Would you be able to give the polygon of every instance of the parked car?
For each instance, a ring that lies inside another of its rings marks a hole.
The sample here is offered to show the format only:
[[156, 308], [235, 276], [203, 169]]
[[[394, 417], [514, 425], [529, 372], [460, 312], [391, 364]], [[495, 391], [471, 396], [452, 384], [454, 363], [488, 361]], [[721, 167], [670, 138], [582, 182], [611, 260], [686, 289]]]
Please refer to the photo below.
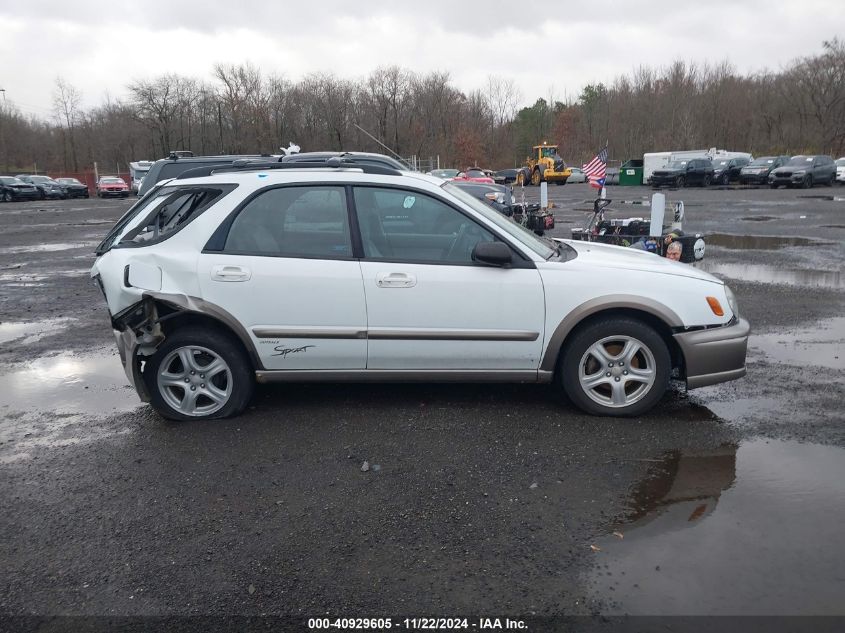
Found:
[[496, 184], [508, 184], [515, 183], [520, 169], [516, 168], [510, 168], [508, 169], [499, 170], [493, 173], [493, 179]]
[[450, 180], [457, 176], [460, 170], [454, 169], [436, 169], [426, 173], [433, 176], [446, 180]]
[[689, 159], [669, 162], [666, 167], [654, 171], [648, 182], [654, 187], [667, 185], [679, 188], [692, 184], [696, 184], [707, 187], [712, 182], [714, 171], [710, 159]]
[[72, 198], [82, 197], [89, 198], [90, 193], [87, 185], [74, 178], [59, 178], [55, 180], [64, 187], [67, 193], [67, 197]]
[[515, 222], [532, 231], [537, 235], [544, 235], [545, 231], [554, 229], [555, 224], [554, 215], [547, 210], [542, 210], [539, 204], [531, 203], [517, 202], [514, 196], [512, 187], [508, 185], [488, 184], [458, 181], [454, 181], [453, 184], [482, 202], [487, 204]]
[[770, 187], [774, 189], [782, 185], [789, 187], [799, 186], [803, 188], [810, 188], [816, 184], [825, 184], [831, 187], [836, 177], [836, 166], [831, 156], [817, 155], [800, 155], [792, 157], [785, 165], [772, 171], [769, 176]]
[[104, 198], [110, 196], [127, 198], [129, 195], [129, 188], [126, 182], [121, 177], [107, 176], [99, 177], [96, 188], [98, 197]]
[[767, 184], [769, 175], [771, 171], [789, 162], [790, 156], [767, 156], [754, 159], [740, 170], [739, 180], [740, 184]]
[[840, 184], [845, 184], [845, 156], [836, 160], [836, 181]]
[[410, 166], [403, 161], [382, 154], [363, 152], [339, 151], [322, 151], [318, 152], [305, 152], [286, 155], [279, 158], [280, 162], [303, 162], [324, 161], [334, 157], [340, 158], [342, 160], [353, 160], [358, 164], [368, 164], [403, 171], [412, 171]]
[[159, 182], [177, 177], [187, 171], [202, 168], [220, 168], [231, 167], [236, 161], [253, 160], [269, 160], [273, 158], [267, 155], [235, 155], [201, 156], [186, 155], [182, 152], [174, 151], [166, 158], [155, 161], [139, 184], [138, 195], [143, 196]]
[[41, 191], [33, 184], [24, 182], [18, 178], [9, 176], [0, 176], [0, 200], [7, 202], [12, 202], [20, 200], [35, 200], [41, 198]]
[[600, 244], [538, 238], [452, 183], [427, 176], [364, 165], [359, 169], [332, 169], [328, 162], [320, 169], [302, 169], [279, 163], [276, 168], [231, 168], [207, 177], [176, 179], [155, 188], [125, 213], [100, 244], [91, 274], [105, 296], [126, 372], [133, 386], [163, 417], [184, 420], [230, 417], [246, 409], [255, 383], [318, 381], [480, 381], [553, 383], [579, 407], [596, 415], [639, 415], [660, 402], [672, 375], [694, 388], [743, 377], [749, 326], [738, 314], [736, 301], [724, 282], [698, 269], [644, 252]]
[[727, 185], [740, 179], [741, 170], [750, 162], [748, 158], [717, 158], [711, 161], [713, 168], [713, 182], [723, 185]]
[[62, 185], [48, 176], [40, 175], [18, 175], [17, 178], [23, 181], [31, 184], [38, 188], [41, 199], [51, 198], [56, 199], [63, 199], [67, 198], [67, 191]]
[[587, 177], [583, 170], [577, 167], [571, 167], [571, 174], [567, 180], [567, 183], [583, 183], [587, 182]]
[[488, 184], [495, 184], [495, 181], [480, 168], [475, 167], [473, 168], [469, 168], [455, 176], [453, 180], [458, 181], [472, 182]]

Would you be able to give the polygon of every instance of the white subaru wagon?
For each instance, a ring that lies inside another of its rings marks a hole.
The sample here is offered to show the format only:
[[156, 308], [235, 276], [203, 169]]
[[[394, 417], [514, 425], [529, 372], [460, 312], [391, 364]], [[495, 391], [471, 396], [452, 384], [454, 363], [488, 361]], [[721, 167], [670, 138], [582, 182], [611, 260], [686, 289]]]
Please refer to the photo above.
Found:
[[639, 415], [657, 404], [673, 377], [692, 389], [744, 376], [749, 323], [739, 316], [733, 294], [722, 281], [692, 267], [637, 250], [591, 243], [541, 239], [451, 184], [440, 179], [375, 165], [349, 165], [337, 159], [320, 165], [275, 163], [241, 165], [159, 183], [120, 219], [100, 245], [91, 274], [105, 295], [125, 372], [139, 395], [165, 417], [178, 420], [229, 417], [244, 411], [256, 383], [323, 381], [439, 381], [555, 383], [581, 409], [595, 415]]

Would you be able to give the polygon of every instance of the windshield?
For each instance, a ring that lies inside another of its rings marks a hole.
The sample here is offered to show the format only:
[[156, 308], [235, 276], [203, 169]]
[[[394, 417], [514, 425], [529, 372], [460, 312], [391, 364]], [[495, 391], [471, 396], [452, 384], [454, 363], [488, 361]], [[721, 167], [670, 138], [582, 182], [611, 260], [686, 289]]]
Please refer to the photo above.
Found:
[[672, 161], [666, 166], [670, 169], [683, 169], [687, 166], [687, 161]]
[[62, 184], [66, 184], [81, 185], [81, 182], [74, 178], [60, 178], [62, 179], [58, 179], [58, 182]]
[[105, 178], [101, 178], [100, 182], [106, 184], [125, 184], [125, 183], [122, 178], [108, 177], [103, 177]]
[[770, 165], [774, 163], [775, 157], [762, 157], [756, 159], [749, 164], [749, 166], [766, 166]]
[[789, 161], [786, 165], [791, 167], [800, 166], [806, 166], [813, 163], [813, 156], [795, 156], [789, 160]]
[[466, 177], [477, 178], [483, 178], [487, 176], [483, 171], [476, 169], [470, 169], [466, 171]]
[[837, 160], [836, 159], [835, 164], [838, 166], [845, 166], [845, 158], [841, 158]]
[[0, 177], [0, 182], [7, 185], [21, 185], [26, 184], [18, 178], [12, 177]]
[[451, 178], [455, 177], [459, 173], [458, 170], [452, 169], [443, 169], [439, 170], [435, 170], [430, 173], [433, 175], [442, 178]]
[[509, 220], [503, 215], [459, 187], [447, 182], [442, 185], [443, 189], [484, 217], [492, 222], [534, 253], [545, 259], [549, 259], [555, 253], [555, 249], [547, 242], [540, 239], [531, 231]]

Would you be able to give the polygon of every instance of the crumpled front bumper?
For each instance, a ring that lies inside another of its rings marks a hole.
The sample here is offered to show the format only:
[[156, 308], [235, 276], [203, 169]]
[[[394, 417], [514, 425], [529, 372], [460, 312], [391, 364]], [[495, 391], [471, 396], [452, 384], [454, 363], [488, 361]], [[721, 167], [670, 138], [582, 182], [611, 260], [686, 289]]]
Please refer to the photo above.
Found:
[[692, 389], [737, 379], [746, 374], [746, 355], [750, 325], [747, 320], [739, 318], [733, 324], [716, 328], [676, 333], [674, 337], [683, 354], [685, 363], [687, 388]]

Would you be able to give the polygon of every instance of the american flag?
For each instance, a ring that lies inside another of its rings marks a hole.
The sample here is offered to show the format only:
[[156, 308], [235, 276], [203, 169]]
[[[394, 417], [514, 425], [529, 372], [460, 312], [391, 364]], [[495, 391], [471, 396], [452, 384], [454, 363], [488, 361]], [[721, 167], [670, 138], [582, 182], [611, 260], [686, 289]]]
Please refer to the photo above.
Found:
[[582, 169], [587, 177], [590, 184], [593, 188], [601, 189], [605, 183], [607, 159], [608, 155], [608, 148], [606, 144], [589, 163], [583, 165]]

